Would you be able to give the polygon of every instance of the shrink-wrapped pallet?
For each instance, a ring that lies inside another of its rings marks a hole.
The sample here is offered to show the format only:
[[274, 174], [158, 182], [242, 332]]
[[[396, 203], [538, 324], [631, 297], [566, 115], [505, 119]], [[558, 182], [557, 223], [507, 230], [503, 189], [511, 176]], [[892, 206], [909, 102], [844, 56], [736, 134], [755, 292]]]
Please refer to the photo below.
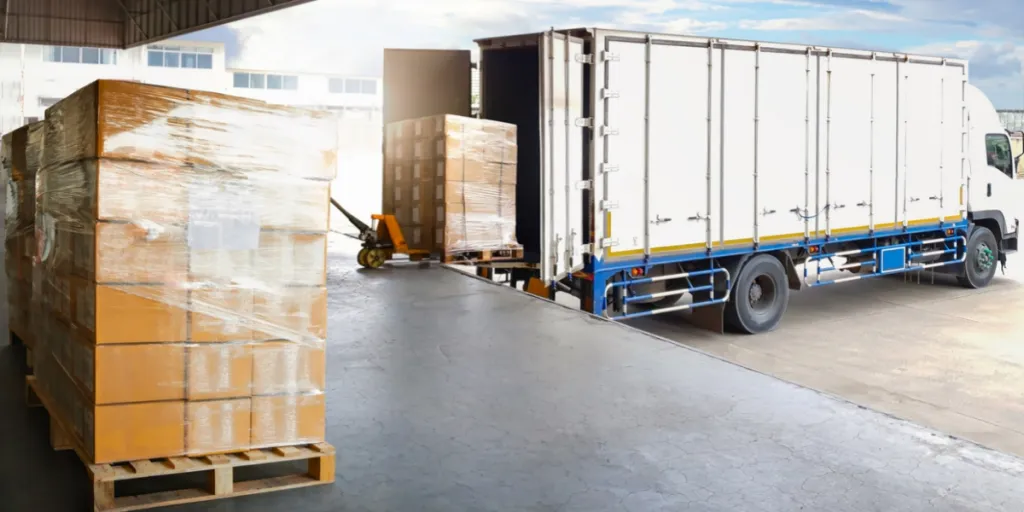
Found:
[[0, 140], [0, 166], [5, 183], [6, 195], [4, 258], [7, 281], [8, 321], [10, 330], [29, 346], [34, 344], [32, 324], [33, 298], [33, 257], [36, 249], [35, 234], [35, 186], [43, 149], [43, 122], [38, 122], [24, 126], [5, 135]]
[[450, 115], [444, 115], [391, 123], [386, 127], [383, 211], [395, 215], [411, 248], [422, 249], [447, 256], [488, 251], [514, 251], [520, 248], [515, 238], [516, 202], [516, 126], [510, 124]]
[[36, 350], [36, 385], [92, 463], [227, 452], [324, 441], [326, 309], [326, 261], [330, 184], [335, 174], [336, 120], [322, 112], [274, 105], [212, 93], [102, 80], [80, 90], [47, 110], [43, 164], [36, 186], [40, 315], [35, 324], [43, 350]]

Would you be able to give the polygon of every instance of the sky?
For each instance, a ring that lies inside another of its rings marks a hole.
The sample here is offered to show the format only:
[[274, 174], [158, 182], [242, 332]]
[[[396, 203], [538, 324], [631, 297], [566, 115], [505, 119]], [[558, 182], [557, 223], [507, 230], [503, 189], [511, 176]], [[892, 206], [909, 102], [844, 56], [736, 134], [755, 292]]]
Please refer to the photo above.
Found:
[[969, 59], [971, 82], [983, 89], [998, 108], [1024, 108], [1024, 0], [318, 0], [204, 32], [206, 37], [227, 43], [232, 66], [351, 75], [380, 76], [382, 48], [474, 48], [473, 39], [542, 31], [549, 28], [598, 27], [914, 53]]

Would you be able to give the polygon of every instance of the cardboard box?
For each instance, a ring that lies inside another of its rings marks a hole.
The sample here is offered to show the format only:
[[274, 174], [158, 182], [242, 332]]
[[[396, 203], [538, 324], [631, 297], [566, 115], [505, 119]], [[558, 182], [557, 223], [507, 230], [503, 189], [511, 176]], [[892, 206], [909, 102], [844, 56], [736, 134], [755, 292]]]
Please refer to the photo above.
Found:
[[326, 387], [325, 372], [326, 365], [325, 356], [325, 343], [310, 343], [284, 342], [264, 342], [253, 345], [253, 395], [299, 394], [318, 393], [324, 392]]
[[198, 289], [190, 292], [188, 310], [190, 326], [190, 342], [233, 342], [249, 341], [253, 339], [252, 326], [254, 311], [253, 290], [242, 288], [212, 289]]
[[436, 253], [453, 253], [520, 248], [515, 238], [517, 164], [516, 126], [507, 123], [445, 115], [399, 122], [386, 126], [383, 212], [396, 215], [411, 247]]
[[185, 454], [185, 401], [173, 401], [171, 402], [160, 402], [99, 406], [95, 407], [93, 431], [95, 436], [93, 443], [94, 463], [103, 463], [178, 456]]
[[332, 180], [336, 175], [337, 122], [328, 112], [268, 104], [261, 101], [202, 91], [194, 91], [126, 81], [97, 80], [46, 110], [47, 126], [43, 162], [44, 167], [93, 158], [122, 159], [215, 169], [236, 169], [284, 173], [299, 177]]
[[[87, 280], [107, 284], [139, 284], [182, 283], [186, 281], [188, 252], [185, 243], [185, 231], [182, 227], [141, 223], [125, 223], [89, 222], [79, 226], [66, 226], [46, 235], [41, 243], [42, 249], [41, 259], [47, 273], [69, 273]], [[50, 215], [44, 213], [41, 220]]]
[[329, 228], [329, 219], [332, 206], [330, 204], [330, 182], [304, 179], [297, 180], [283, 175], [262, 174], [255, 177], [261, 194], [258, 201], [261, 206], [259, 210], [261, 227], [265, 229], [310, 232], [327, 232]]
[[326, 282], [327, 234], [302, 234], [266, 231], [260, 234], [260, 243], [256, 260], [257, 269], [256, 280], [262, 283], [268, 283], [277, 289], [289, 286], [324, 286]]
[[96, 344], [127, 343], [169, 343], [186, 341], [186, 321], [187, 293], [182, 289], [175, 287], [136, 285], [98, 285], [80, 278], [72, 279], [72, 318], [73, 326], [82, 338]]
[[186, 438], [187, 443], [186, 450], [189, 455], [201, 455], [248, 450], [251, 445], [250, 429], [251, 431], [252, 410], [251, 399], [241, 399], [192, 402], [187, 402], [185, 406], [186, 416], [185, 422], [187, 427]]
[[252, 345], [241, 343], [205, 344], [189, 345], [187, 350], [188, 360], [188, 381], [186, 389], [188, 400], [205, 400], [241, 397], [248, 397], [252, 394], [254, 365]]
[[97, 406], [88, 400], [61, 365], [44, 351], [36, 360], [36, 385], [48, 402], [48, 413], [53, 415], [90, 459], [89, 463], [99, 464], [144, 459], [180, 456], [185, 454], [185, 401], [156, 402]]
[[251, 440], [253, 448], [298, 444], [309, 444], [323, 442], [325, 437], [325, 397], [321, 394], [314, 395], [254, 397], [252, 401], [252, 421]]
[[90, 349], [95, 358], [95, 393], [94, 402], [101, 405], [173, 400], [185, 399], [185, 347], [180, 344], [143, 344], [141, 345], [102, 345]]
[[291, 287], [267, 291], [257, 290], [254, 296], [254, 339], [258, 341], [265, 340], [284, 340], [308, 343], [326, 340], [327, 330], [327, 287]]

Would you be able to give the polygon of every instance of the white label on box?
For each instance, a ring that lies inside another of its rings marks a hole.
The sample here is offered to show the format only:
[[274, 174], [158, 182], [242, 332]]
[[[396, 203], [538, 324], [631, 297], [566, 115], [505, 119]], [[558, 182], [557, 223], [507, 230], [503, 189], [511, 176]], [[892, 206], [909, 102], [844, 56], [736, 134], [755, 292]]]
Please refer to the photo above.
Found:
[[421, 141], [416, 141], [414, 147], [414, 157], [417, 158], [422, 158], [423, 156], [423, 145]]
[[436, 152], [435, 154], [440, 156], [445, 154], [445, 140], [443, 139], [438, 139], [436, 142]]
[[436, 221], [439, 222], [444, 218], [445, 213], [444, 212], [444, 207], [442, 204], [441, 206], [437, 206], [436, 211]]
[[443, 242], [443, 229], [439, 228], [438, 227], [435, 231], [435, 244], [439, 244]]
[[443, 184], [438, 184], [436, 185], [435, 194], [435, 200], [443, 200], [444, 198], [444, 188]]
[[394, 179], [397, 181], [401, 181], [402, 171], [402, 166], [397, 164], [394, 168]]
[[193, 249], [202, 250], [256, 250], [259, 244], [260, 224], [259, 206], [263, 203], [257, 199], [249, 188], [239, 184], [229, 183], [219, 184], [212, 180], [206, 183], [192, 184], [189, 188], [189, 203], [188, 246]]
[[439, 177], [443, 177], [445, 173], [445, 163], [443, 160], [437, 162], [437, 169], [436, 176]]
[[413, 207], [412, 210], [412, 222], [415, 223], [420, 223], [420, 212], [418, 207]]
[[394, 199], [397, 203], [397, 201], [401, 201], [401, 189], [399, 188], [395, 188], [394, 191]]
[[413, 189], [413, 198], [412, 196], [413, 201], [418, 201], [420, 198], [420, 192], [419, 194], [420, 187], [418, 186], [414, 186]]
[[417, 163], [414, 164], [413, 169], [413, 179], [416, 180], [420, 179], [421, 175], [421, 164], [417, 162]]

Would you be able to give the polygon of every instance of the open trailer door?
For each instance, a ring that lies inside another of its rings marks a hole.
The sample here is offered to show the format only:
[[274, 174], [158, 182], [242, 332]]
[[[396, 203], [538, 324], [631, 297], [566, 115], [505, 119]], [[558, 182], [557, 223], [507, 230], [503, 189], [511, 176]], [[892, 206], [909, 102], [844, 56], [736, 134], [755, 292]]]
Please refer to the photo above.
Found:
[[588, 251], [584, 244], [584, 195], [589, 188], [584, 169], [584, 84], [585, 60], [583, 40], [564, 33], [548, 32], [541, 35], [540, 48], [541, 147], [542, 234], [540, 247], [541, 279], [546, 282], [557, 280], [583, 267], [583, 253]]
[[471, 56], [469, 50], [429, 50], [385, 49], [383, 60], [383, 105], [382, 112], [384, 124], [410, 119], [446, 114], [471, 116]]

